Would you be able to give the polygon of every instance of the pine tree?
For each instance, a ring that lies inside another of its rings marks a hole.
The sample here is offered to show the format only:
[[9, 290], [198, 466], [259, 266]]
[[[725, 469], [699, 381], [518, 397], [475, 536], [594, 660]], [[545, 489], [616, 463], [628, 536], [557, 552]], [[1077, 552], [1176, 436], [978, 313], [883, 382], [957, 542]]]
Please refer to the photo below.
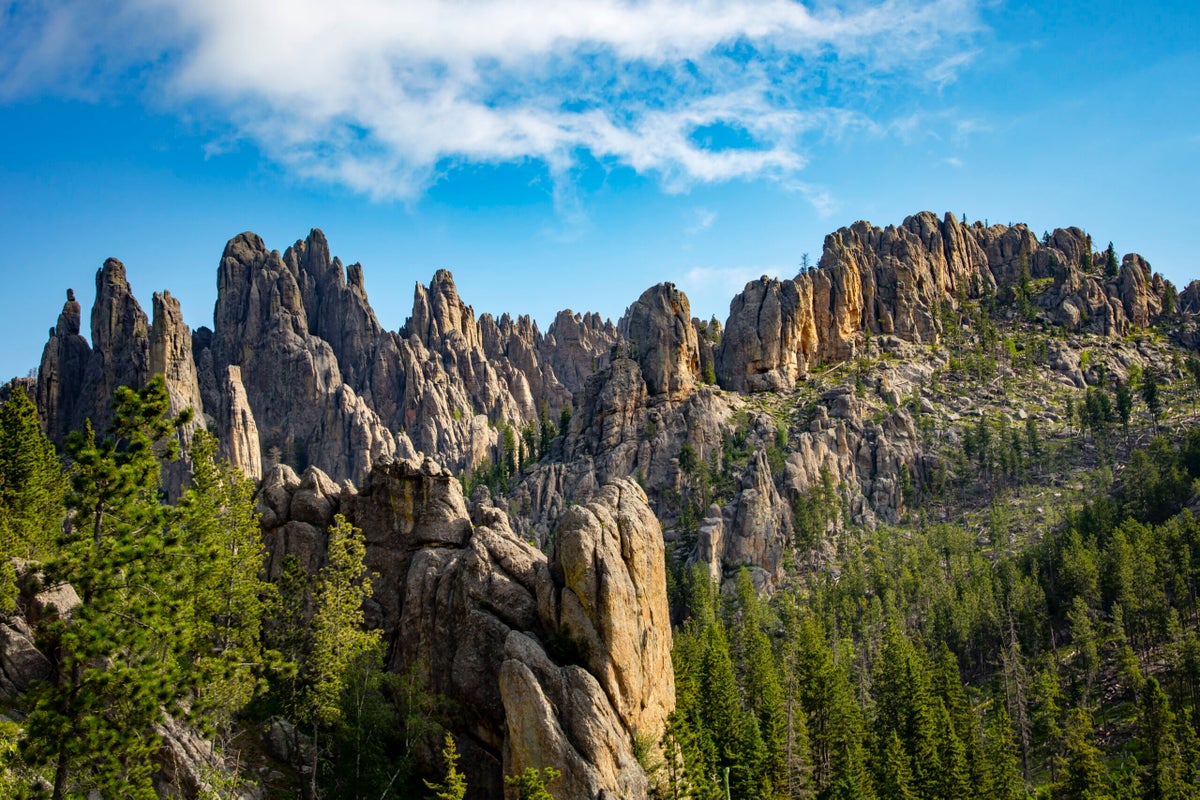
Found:
[[426, 787], [434, 792], [427, 800], [464, 800], [467, 788], [466, 777], [456, 768], [459, 757], [454, 738], [446, 733], [442, 755], [446, 770], [445, 779], [440, 783], [435, 783], [425, 780]]
[[1160, 390], [1160, 378], [1155, 370], [1149, 369], [1143, 373], [1141, 388], [1141, 396], [1151, 414], [1156, 433], [1158, 429], [1158, 423], [1162, 408], [1162, 402]]
[[311, 792], [316, 796], [320, 731], [332, 729], [343, 717], [342, 695], [348, 675], [356, 662], [378, 651], [379, 631], [363, 631], [363, 602], [372, 595], [371, 580], [363, 564], [365, 545], [361, 531], [350, 524], [339, 513], [329, 531], [327, 565], [318, 573], [314, 598], [311, 653], [304, 665], [305, 688], [300, 709], [301, 718], [311, 726], [314, 758], [311, 775]]
[[1077, 595], [1073, 598], [1071, 607], [1067, 614], [1075, 652], [1075, 664], [1081, 680], [1081, 695], [1084, 706], [1089, 706], [1091, 690], [1099, 669], [1099, 654], [1094, 627], [1091, 622], [1090, 611], [1083, 597]]
[[771, 794], [777, 794], [788, 784], [786, 749], [787, 726], [784, 711], [779, 672], [765, 628], [763, 608], [747, 571], [742, 569], [737, 578], [737, 597], [742, 611], [738, 635], [744, 661], [743, 680], [745, 702], [754, 717], [763, 745], [763, 762], [759, 778], [763, 784], [769, 785]]
[[1119, 271], [1119, 265], [1113, 243], [1110, 241], [1105, 251], [1105, 276], [1111, 278], [1117, 278]]
[[1042, 765], [1050, 767], [1052, 781], [1056, 776], [1057, 763], [1053, 757], [1054, 744], [1062, 738], [1061, 715], [1061, 687], [1056, 663], [1047, 655], [1043, 660], [1041, 667], [1035, 669], [1031, 683], [1031, 726], [1035, 742], [1042, 743], [1035, 750], [1042, 752]]
[[186, 628], [192, 634], [190, 669], [202, 677], [196, 709], [212, 713], [221, 727], [257, 693], [268, 658], [262, 643], [262, 622], [275, 588], [262, 577], [266, 554], [254, 505], [254, 484], [226, 462], [216, 463], [217, 440], [203, 429], [195, 434], [189, 452], [194, 484], [180, 500], [178, 517], [188, 558], [182, 562], [188, 601], [183, 610], [189, 619]]
[[912, 788], [912, 776], [907, 755], [896, 732], [892, 731], [888, 737], [881, 765], [878, 794], [879, 800], [917, 800], [918, 796]]
[[1139, 745], [1138, 760], [1141, 766], [1140, 776], [1145, 800], [1172, 800], [1183, 796], [1184, 786], [1181, 778], [1182, 768], [1178, 746], [1175, 737], [1175, 716], [1169, 709], [1166, 695], [1155, 678], [1147, 678], [1139, 699], [1138, 740]]
[[53, 446], [42, 433], [35, 405], [21, 386], [16, 386], [11, 396], [0, 408], [0, 613], [11, 613], [15, 606], [16, 586], [12, 558], [41, 559], [52, 555], [55, 536], [63, 517], [61, 468]]
[[1185, 362], [1185, 367], [1192, 381], [1192, 393], [1193, 415], [1196, 411], [1197, 399], [1197, 395], [1200, 395], [1200, 357], [1193, 353], [1190, 354]]
[[47, 584], [71, 584], [80, 598], [80, 606], [45, 626], [46, 652], [54, 654], [54, 676], [32, 692], [23, 750], [27, 761], [54, 767], [53, 798], [65, 798], [72, 780], [80, 789], [95, 788], [104, 796], [155, 797], [150, 778], [159, 740], [153, 729], [165, 712], [184, 713], [183, 702], [193, 695], [195, 676], [184, 668], [187, 620], [180, 613], [181, 566], [186, 559], [179, 538], [157, 496], [161, 459], [174, 456], [173, 433], [189, 416], [167, 419], [169, 402], [163, 379], [159, 375], [139, 393], [122, 386], [116, 391], [110, 435], [98, 442], [90, 428], [70, 436], [66, 449], [73, 463], [66, 502], [71, 522], [61, 536], [60, 553], [44, 567]]
[[999, 704], [988, 731], [986, 747], [986, 758], [989, 774], [990, 796], [996, 800], [1019, 800], [1026, 797], [1024, 782], [1020, 773], [1019, 757], [1013, 727], [1003, 704]]
[[1128, 438], [1129, 426], [1132, 417], [1133, 399], [1131, 390], [1125, 382], [1117, 385], [1115, 392], [1115, 404], [1116, 412], [1121, 423], [1124, 433]]
[[527, 767], [521, 775], [506, 775], [504, 780], [506, 785], [516, 788], [518, 793], [518, 800], [555, 800], [547, 789], [546, 785], [561, 776], [561, 772], [553, 767], [546, 767], [540, 770], [533, 767]]
[[1059, 763], [1059, 780], [1053, 785], [1052, 796], [1064, 800], [1111, 800], [1108, 777], [1100, 752], [1092, 741], [1093, 733], [1092, 723], [1086, 711], [1074, 707], [1068, 711], [1063, 754]]
[[743, 737], [743, 717], [735, 674], [725, 634], [719, 621], [713, 621], [706, 629], [703, 642], [704, 648], [700, 664], [701, 695], [705, 698], [701, 708], [701, 719], [706, 733], [714, 748], [713, 767], [719, 775], [727, 768], [740, 768]]
[[951, 717], [944, 704], [938, 701], [937, 722], [937, 738], [942, 766], [939, 783], [940, 787], [939, 796], [948, 800], [956, 800], [971, 796], [973, 783], [969, 764], [967, 758], [967, 749], [955, 730]]

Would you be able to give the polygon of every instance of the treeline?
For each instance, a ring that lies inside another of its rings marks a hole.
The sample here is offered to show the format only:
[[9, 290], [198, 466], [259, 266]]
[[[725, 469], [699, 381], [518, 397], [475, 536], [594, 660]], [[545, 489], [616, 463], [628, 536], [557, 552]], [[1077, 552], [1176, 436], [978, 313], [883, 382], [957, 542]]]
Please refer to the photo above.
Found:
[[[1027, 547], [1011, 547], [1008, 518], [997, 508], [986, 534], [955, 525], [916, 525], [849, 531], [840, 540], [833, 566], [810, 572], [819, 559], [798, 558], [806, 570], [767, 600], [759, 598], [747, 573], [737, 576], [736, 591], [721, 596], [705, 572], [680, 574], [673, 602], [681, 619], [675, 653], [678, 705], [667, 735], [660, 773], [665, 797], [812, 798], [1185, 798], [1200, 797], [1200, 750], [1195, 722], [1200, 684], [1197, 583], [1200, 560], [1200, 524], [1183, 506], [1195, 493], [1200, 470], [1200, 431], [1190, 431], [1174, 444], [1161, 437], [1134, 454], [1119, 480]], [[818, 522], [830, 504], [827, 486], [798, 508]]]

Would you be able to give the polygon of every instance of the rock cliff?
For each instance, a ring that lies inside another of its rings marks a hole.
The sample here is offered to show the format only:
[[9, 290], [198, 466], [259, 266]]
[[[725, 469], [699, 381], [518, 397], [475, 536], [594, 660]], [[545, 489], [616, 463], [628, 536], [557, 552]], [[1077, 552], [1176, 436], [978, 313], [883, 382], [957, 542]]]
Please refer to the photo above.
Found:
[[1132, 327], [1145, 327], [1161, 312], [1166, 283], [1153, 275], [1142, 257], [1129, 253], [1117, 275], [1102, 275], [1102, 255], [1092, 252], [1091, 238], [1077, 228], [1057, 229], [1040, 240], [1024, 225], [962, 225], [952, 213], [939, 219], [927, 212], [908, 217], [900, 226], [876, 227], [862, 221], [827, 235], [818, 267], [783, 282], [766, 279], [750, 283], [733, 301], [717, 360], [717, 376], [723, 387], [736, 391], [788, 389], [814, 365], [841, 362], [859, 352], [868, 336], [893, 335], [911, 343], [939, 342], [943, 332], [943, 308], [956, 309], [964, 300], [994, 297], [1016, 309], [1023, 302], [1052, 322], [1068, 329], [1119, 337]]
[[383, 330], [367, 298], [363, 269], [332, 257], [325, 236], [317, 229], [279, 254], [250, 232], [230, 240], [220, 260], [213, 328], [187, 329], [178, 302], [167, 292], [154, 295], [154, 321], [151, 325], [135, 299], [121, 263], [111, 258], [98, 273], [90, 343], [80, 335], [81, 310], [72, 291], [44, 350], [37, 396], [48, 434], [58, 445], [87, 419], [102, 430], [116, 386], [143, 384], [154, 372], [166, 375], [173, 408], [190, 406], [197, 412], [193, 427], [206, 426], [218, 433], [224, 455], [256, 478], [277, 462], [299, 470], [316, 463], [338, 479], [363, 480], [377, 460], [429, 451], [460, 470], [497, 457], [500, 426], [522, 427], [544, 412], [555, 418], [587, 376], [606, 363], [617, 336], [615, 326], [591, 315], [559, 314], [545, 337], [529, 317], [479, 317], [460, 299], [449, 272], [439, 270], [428, 287], [417, 284], [410, 322], [397, 332]]
[[277, 466], [267, 475], [258, 499], [274, 571], [288, 553], [315, 569], [321, 562], [327, 526], [335, 513], [343, 513], [366, 534], [368, 566], [379, 574], [373, 617], [383, 628], [390, 646], [389, 666], [397, 671], [422, 670], [431, 688], [455, 702], [464, 719], [459, 741], [471, 783], [487, 796], [500, 796], [502, 775], [551, 764], [562, 770], [561, 796], [647, 798], [648, 778], [633, 754], [636, 735], [657, 741], [674, 703], [662, 534], [642, 490], [629, 480], [610, 483], [562, 517], [548, 555], [516, 536], [504, 511], [484, 502], [469, 516], [458, 480], [428, 458], [376, 464], [361, 490], [338, 485], [314, 467], [299, 477], [286, 466]]

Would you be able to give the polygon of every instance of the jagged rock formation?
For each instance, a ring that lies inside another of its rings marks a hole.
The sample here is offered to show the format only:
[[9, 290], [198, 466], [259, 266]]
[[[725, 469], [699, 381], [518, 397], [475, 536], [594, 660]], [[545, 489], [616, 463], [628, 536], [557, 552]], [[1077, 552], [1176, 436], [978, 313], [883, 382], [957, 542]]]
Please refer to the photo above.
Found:
[[[110, 257], [96, 274], [96, 300], [91, 313], [91, 345], [79, 334], [81, 310], [70, 289], [64, 308], [43, 352], [37, 392], [38, 402], [48, 436], [60, 446], [70, 431], [82, 428], [86, 419], [102, 434], [111, 420], [111, 402], [118, 386], [142, 387], [152, 374], [164, 374], [173, 415], [189, 407], [197, 411], [194, 419], [179, 432], [185, 447], [195, 430], [205, 426], [201, 411], [200, 389], [192, 354], [191, 332], [184, 323], [179, 303], [167, 292], [153, 295], [154, 320], [152, 325], [132, 293], [123, 263]], [[177, 496], [186, 479], [186, 466], [180, 465], [164, 473], [164, 485], [170, 495]]]
[[[252, 233], [231, 239], [221, 259], [214, 327], [187, 331], [178, 303], [167, 293], [153, 295], [153, 325], [134, 300], [121, 263], [110, 259], [98, 273], [91, 346], [80, 334], [81, 310], [71, 292], [45, 349], [36, 392], [48, 433], [58, 442], [89, 417], [102, 427], [114, 387], [164, 373], [175, 410], [192, 405], [201, 424], [219, 434], [222, 455], [262, 483], [257, 501], [274, 577], [291, 554], [313, 571], [323, 564], [328, 525], [339, 512], [366, 531], [368, 567], [380, 575], [366, 618], [388, 637], [391, 670], [419, 670], [433, 690], [453, 699], [463, 711], [458, 740], [472, 784], [486, 797], [502, 796], [501, 775], [551, 763], [565, 772], [557, 791], [569, 797], [645, 797], [648, 779], [633, 756], [635, 736], [656, 740], [673, 702], [663, 570], [663, 542], [728, 585], [743, 566], [761, 589], [779, 582], [801, 531], [807, 537], [804, 569], [821, 570], [825, 530], [807, 530], [798, 509], [821, 486], [834, 486], [835, 518], [854, 523], [896, 522], [905, 514], [909, 493], [947, 471], [930, 437], [953, 443], [967, 425], [983, 417], [982, 396], [939, 394], [954, 352], [938, 343], [972, 341], [975, 331], [959, 332], [960, 309], [986, 305], [1000, 315], [1065, 330], [1041, 343], [1041, 375], [1075, 389], [1125, 375], [1151, 358], [1131, 332], [1164, 318], [1175, 290], [1134, 253], [1108, 269], [1083, 230], [1064, 227], [1039, 240], [1026, 226], [970, 225], [924, 213], [883, 229], [862, 222], [829, 234], [819, 266], [788, 280], [758, 279], [733, 299], [725, 328], [691, 319], [687, 298], [669, 283], [647, 288], [616, 326], [592, 314], [559, 313], [544, 335], [529, 317], [475, 315], [444, 269], [414, 289], [412, 315], [397, 332], [382, 328], [369, 304], [361, 265], [342, 266], [318, 230], [279, 254]], [[466, 500], [454, 474], [499, 456], [505, 426], [522, 427], [570, 408], [570, 425], [494, 497], [482, 485]], [[12, 694], [40, 656], [18, 625], [0, 626], [0, 695]], [[1177, 295], [1181, 341], [1200, 343], [1200, 282]], [[1103, 338], [1081, 359], [1083, 333]], [[1040, 420], [1058, 413], [1035, 397]]]
[[44, 352], [37, 396], [48, 434], [59, 445], [88, 418], [102, 431], [116, 386], [141, 386], [153, 373], [165, 373], [174, 411], [190, 405], [196, 412], [195, 426], [211, 427], [222, 441], [222, 453], [256, 478], [276, 462], [300, 469], [316, 463], [336, 477], [362, 480], [378, 460], [430, 451], [460, 470], [496, 456], [500, 425], [520, 426], [538, 417], [543, 405], [550, 416], [571, 403], [571, 391], [607, 359], [617, 336], [615, 327], [592, 315], [560, 314], [544, 338], [529, 317], [479, 317], [459, 298], [449, 272], [439, 270], [428, 288], [417, 284], [412, 317], [400, 332], [384, 331], [368, 302], [362, 268], [331, 257], [325, 235], [317, 230], [282, 253], [268, 250], [260, 237], [246, 232], [227, 243], [219, 268], [214, 328], [186, 329], [177, 301], [167, 293], [154, 295], [154, 323], [151, 327], [132, 293], [122, 263], [111, 258], [97, 275], [97, 300], [92, 312], [92, 345], [79, 335], [81, 311], [71, 292]]
[[549, 327], [539, 349], [541, 358], [552, 370], [562, 385], [573, 395], [581, 389], [589, 376], [602, 369], [609, 363], [612, 345], [619, 339], [616, 327], [609, 321], [604, 321], [595, 313], [577, 314], [565, 309], [559, 312]]
[[[192, 404], [222, 441], [222, 454], [249, 474], [285, 486], [314, 464], [334, 479], [364, 481], [377, 463], [429, 453], [456, 472], [501, 457], [505, 426], [519, 428], [572, 407], [573, 423], [497, 505], [513, 510], [509, 525], [523, 536], [547, 543], [567, 508], [616, 478], [636, 478], [649, 489], [653, 509], [669, 526], [678, 522], [700, 464], [713, 475], [728, 473], [730, 487], [706, 516], [693, 556], [719, 574], [745, 564], [764, 580], [776, 578], [790, 537], [788, 507], [819, 479], [822, 466], [847, 484], [853, 519], [894, 519], [904, 510], [897, 469], [920, 482], [931, 468], [913, 434], [914, 420], [893, 401], [917, 385], [912, 376], [871, 377], [869, 383], [896, 413], [870, 414], [850, 393], [829, 393], [807, 422], [784, 431], [740, 395], [794, 389], [815, 367], [944, 340], [962, 302], [980, 301], [1074, 331], [1116, 337], [1157, 320], [1174, 289], [1132, 253], [1109, 276], [1088, 235], [1076, 228], [1058, 229], [1039, 240], [1025, 225], [968, 225], [924, 212], [884, 229], [861, 222], [828, 235], [819, 266], [789, 280], [759, 279], [733, 299], [725, 329], [691, 319], [687, 298], [669, 283], [650, 287], [615, 326], [591, 315], [560, 312], [544, 336], [529, 317], [475, 315], [444, 269], [414, 290], [412, 315], [399, 331], [385, 331], [369, 305], [361, 265], [342, 266], [319, 230], [279, 254], [251, 233], [230, 240], [220, 263], [214, 328], [188, 334], [173, 298], [155, 294], [153, 327], [148, 325], [115, 259], [98, 273], [91, 348], [79, 334], [80, 309], [70, 296], [44, 354], [37, 395], [49, 434], [58, 442], [88, 417], [103, 423], [112, 390], [118, 382], [141, 383], [152, 371], [166, 373], [174, 405]], [[1060, 380], [1081, 387], [1098, 375], [1067, 342], [1049, 343], [1045, 358]], [[315, 549], [320, 529], [296, 518], [284, 537]], [[763, 456], [780, 434], [787, 441], [785, 466], [767, 466]], [[1200, 308], [1200, 290], [1190, 287], [1177, 298], [1183, 314]], [[725, 443], [736, 435], [745, 439], [746, 457], [730, 460]], [[709, 371], [730, 394], [702, 384]]]
[[685, 396], [698, 382], [700, 375], [700, 355], [696, 330], [693, 324], [687, 297], [670, 283], [663, 283], [646, 290], [629, 309], [618, 325], [619, 331], [630, 344], [631, 356], [639, 363], [647, 389], [651, 395], [668, 394], [677, 397]]
[[548, 557], [515, 535], [503, 510], [482, 503], [470, 518], [456, 478], [429, 459], [376, 465], [360, 492], [348, 485], [339, 487], [314, 467], [298, 478], [287, 466], [277, 466], [268, 475], [258, 498], [274, 571], [288, 553], [315, 569], [321, 562], [327, 527], [335, 513], [345, 513], [366, 534], [368, 564], [379, 576], [372, 614], [391, 644], [390, 666], [397, 671], [422, 669], [431, 687], [459, 704], [466, 728], [457, 732], [472, 786], [491, 798], [501, 795], [500, 776], [550, 764], [564, 771], [558, 787], [565, 797], [647, 797], [648, 779], [633, 755], [635, 734], [657, 741], [674, 700], [662, 535], [640, 487], [626, 480], [609, 484], [563, 517]]
[[751, 283], [731, 303], [730, 317], [717, 359], [717, 376], [723, 387], [736, 391], [760, 391], [792, 387], [813, 365], [846, 360], [857, 353], [868, 335], [894, 335], [908, 342], [937, 342], [942, 334], [942, 307], [956, 308], [962, 299], [999, 294], [1002, 301], [1014, 302], [1016, 291], [1028, 291], [1028, 300], [1058, 326], [1119, 337], [1131, 327], [1145, 326], [1161, 312], [1165, 283], [1161, 276], [1150, 276], [1149, 265], [1136, 254], [1127, 255], [1118, 275], [1107, 278], [1096, 271], [1102, 256], [1093, 253], [1090, 237], [1077, 228], [1057, 229], [1042, 243], [1025, 225], [963, 226], [952, 213], [941, 220], [927, 212], [908, 217], [899, 227], [878, 228], [862, 221], [827, 236], [819, 266], [788, 281], [759, 280]]
[[86, 339], [80, 335], [81, 309], [72, 289], [68, 289], [66, 302], [55, 327], [50, 329], [50, 338], [44, 349], [40, 365], [36, 396], [40, 414], [45, 423], [47, 436], [56, 443], [62, 443], [72, 428], [80, 401], [84, 374], [91, 349]]

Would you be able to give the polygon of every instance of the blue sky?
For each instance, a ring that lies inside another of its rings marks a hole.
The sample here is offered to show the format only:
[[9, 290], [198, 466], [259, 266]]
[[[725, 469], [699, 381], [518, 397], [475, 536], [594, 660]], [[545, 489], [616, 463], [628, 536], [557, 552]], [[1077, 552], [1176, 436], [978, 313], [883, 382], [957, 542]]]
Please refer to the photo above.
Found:
[[0, 3], [0, 227], [5, 246], [0, 376], [24, 374], [33, 367], [70, 286], [89, 310], [95, 271], [109, 255], [123, 259], [141, 304], [164, 287], [180, 298], [189, 325], [211, 324], [219, 256], [227, 238], [252, 229], [278, 250], [320, 226], [343, 261], [363, 263], [371, 300], [385, 327], [401, 327], [411, 308], [413, 285], [448, 267], [475, 311], [530, 313], [545, 327], [557, 309], [594, 310], [615, 320], [646, 287], [669, 279], [689, 293], [695, 315], [724, 317], [738, 287], [761, 274], [794, 276], [804, 252], [819, 258], [824, 234], [862, 218], [884, 226], [926, 208], [996, 222], [1027, 221], [1037, 230], [1077, 224], [1121, 252], [1138, 251], [1180, 286], [1200, 275], [1195, 257], [1196, 188], [1200, 185], [1200, 12], [1193, 3], [1025, 3], [994, 0], [742, 0], [405, 0], [292, 0], [25, 0]]

